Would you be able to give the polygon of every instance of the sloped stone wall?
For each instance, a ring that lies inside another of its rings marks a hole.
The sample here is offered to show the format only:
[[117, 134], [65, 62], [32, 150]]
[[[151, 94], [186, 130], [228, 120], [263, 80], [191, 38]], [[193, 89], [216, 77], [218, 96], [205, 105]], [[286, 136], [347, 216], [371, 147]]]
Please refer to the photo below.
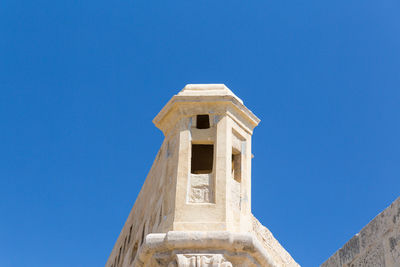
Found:
[[127, 220], [120, 234], [105, 267], [122, 267], [131, 266], [144, 241], [145, 236], [150, 233], [155, 233], [166, 232], [172, 230], [174, 200], [174, 193], [176, 185], [173, 178], [176, 174], [176, 169], [170, 167], [177, 163], [178, 157], [178, 136], [174, 131], [163, 143], [158, 153], [150, 171], [139, 194]]
[[294, 260], [288, 252], [283, 248], [279, 242], [268, 229], [264, 226], [253, 216], [252, 217], [253, 227], [253, 231], [255, 235], [262, 245], [267, 253], [274, 259], [278, 266], [293, 267], [300, 267], [300, 265], [296, 262]]
[[386, 209], [378, 215], [357, 234], [351, 239], [340, 249], [324, 263], [320, 267], [400, 267], [400, 197], [395, 201]]

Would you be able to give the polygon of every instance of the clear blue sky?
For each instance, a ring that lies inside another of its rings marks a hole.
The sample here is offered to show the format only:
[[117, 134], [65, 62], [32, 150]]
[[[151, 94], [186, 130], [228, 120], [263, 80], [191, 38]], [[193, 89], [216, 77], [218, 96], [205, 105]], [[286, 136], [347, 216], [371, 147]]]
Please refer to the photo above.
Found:
[[253, 143], [253, 212], [302, 266], [318, 266], [400, 194], [400, 4], [399, 0], [365, 1], [237, 1], [202, 0], [198, 1], [125, 0], [105, 1], [40, 0], [34, 1], [2, 0], [0, 7], [0, 266], [5, 267], [72, 267], [104, 266], [110, 252], [163, 140], [162, 133], [152, 125], [151, 120], [172, 96], [188, 83], [226, 83], [263, 122], [255, 129]]

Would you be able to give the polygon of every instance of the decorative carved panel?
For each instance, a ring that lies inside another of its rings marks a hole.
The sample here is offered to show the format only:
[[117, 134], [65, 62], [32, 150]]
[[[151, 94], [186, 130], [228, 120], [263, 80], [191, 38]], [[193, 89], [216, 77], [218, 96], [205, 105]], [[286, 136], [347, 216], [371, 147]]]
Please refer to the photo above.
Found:
[[189, 197], [188, 202], [191, 203], [212, 203], [213, 201], [212, 177], [212, 174], [190, 174], [190, 189], [188, 197]]
[[224, 258], [224, 256], [220, 254], [178, 254], [177, 256], [176, 254], [176, 259], [167, 266], [169, 267], [232, 267], [232, 264]]

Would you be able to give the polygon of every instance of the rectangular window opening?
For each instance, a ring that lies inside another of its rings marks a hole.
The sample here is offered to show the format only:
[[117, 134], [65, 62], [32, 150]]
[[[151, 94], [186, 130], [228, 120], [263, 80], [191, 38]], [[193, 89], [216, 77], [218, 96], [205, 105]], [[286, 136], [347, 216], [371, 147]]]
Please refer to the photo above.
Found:
[[199, 129], [206, 129], [210, 128], [210, 124], [209, 115], [197, 115], [196, 120], [196, 128]]
[[241, 182], [241, 154], [239, 153], [235, 153], [235, 151], [232, 155], [232, 176], [237, 182]]
[[191, 169], [191, 174], [205, 174], [212, 173], [213, 166], [214, 146], [212, 145], [197, 144], [193, 144], [192, 147]]

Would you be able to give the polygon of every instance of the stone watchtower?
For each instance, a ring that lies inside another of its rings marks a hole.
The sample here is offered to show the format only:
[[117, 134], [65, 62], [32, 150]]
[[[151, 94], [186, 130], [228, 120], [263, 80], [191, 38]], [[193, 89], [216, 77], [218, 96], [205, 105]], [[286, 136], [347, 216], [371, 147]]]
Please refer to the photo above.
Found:
[[259, 119], [242, 104], [244, 103], [223, 84], [200, 84], [186, 86], [179, 94], [174, 96], [155, 118], [152, 122], [165, 134], [165, 139], [145, 182], [107, 262], [106, 267], [150, 266], [180, 266], [190, 267], [225, 266], [298, 266], [267, 229], [260, 224], [251, 214], [251, 138], [254, 127], [258, 125]]

